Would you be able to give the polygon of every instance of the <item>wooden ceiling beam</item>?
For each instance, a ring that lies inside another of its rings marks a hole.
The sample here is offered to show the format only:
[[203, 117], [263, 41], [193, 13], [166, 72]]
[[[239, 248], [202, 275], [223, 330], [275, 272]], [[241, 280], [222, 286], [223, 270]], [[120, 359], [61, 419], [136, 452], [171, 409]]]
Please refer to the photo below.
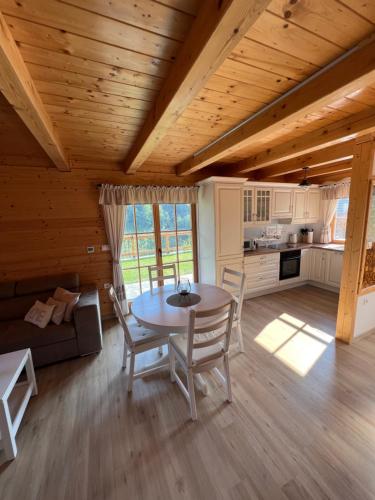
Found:
[[66, 171], [70, 170], [69, 163], [49, 116], [45, 109], [38, 92], [36, 89], [30, 74], [1, 12], [0, 13], [0, 90], [13, 108], [59, 170]]
[[187, 175], [215, 162], [244, 147], [252, 140], [258, 140], [269, 135], [283, 127], [291, 124], [305, 115], [332, 103], [350, 93], [375, 81], [375, 38], [371, 37], [360, 44], [300, 84], [260, 112], [255, 114], [246, 121], [224, 135], [211, 145], [199, 151], [177, 166], [176, 170], [179, 175]]
[[352, 169], [348, 170], [347, 170], [337, 173], [328, 175], [324, 175], [316, 177], [314, 177], [312, 182], [317, 185], [321, 185], [325, 183], [334, 183], [342, 181], [344, 179], [351, 178], [352, 174]]
[[270, 0], [207, 0], [201, 3], [201, 7], [190, 31], [159, 93], [134, 144], [125, 160], [124, 169], [126, 173], [133, 173], [140, 167], [163, 137], [204, 85], [208, 79], [222, 63], [268, 5]]
[[[352, 158], [354, 143], [353, 141], [347, 141], [313, 152], [299, 156], [277, 164], [259, 169], [250, 171], [254, 180], [260, 180], [264, 178], [276, 177], [283, 175], [291, 174], [300, 170], [304, 167], [314, 168], [320, 166], [327, 165], [334, 162], [341, 161]], [[232, 169], [236, 169], [235, 165]]]
[[292, 140], [259, 153], [250, 158], [239, 163], [236, 168], [233, 168], [232, 173], [240, 175], [251, 170], [255, 170], [280, 163], [302, 155], [311, 153], [333, 145], [343, 143], [371, 132], [375, 130], [375, 109], [369, 109], [362, 112], [355, 114]]
[[[344, 161], [339, 161], [332, 165], [317, 167], [312, 168], [307, 171], [306, 177], [315, 183], [315, 178], [318, 177], [340, 173], [344, 171], [351, 171], [352, 160], [348, 160]], [[283, 182], [287, 182], [296, 183], [300, 182], [304, 176], [304, 172], [301, 170], [300, 172], [287, 175], [283, 176]]]

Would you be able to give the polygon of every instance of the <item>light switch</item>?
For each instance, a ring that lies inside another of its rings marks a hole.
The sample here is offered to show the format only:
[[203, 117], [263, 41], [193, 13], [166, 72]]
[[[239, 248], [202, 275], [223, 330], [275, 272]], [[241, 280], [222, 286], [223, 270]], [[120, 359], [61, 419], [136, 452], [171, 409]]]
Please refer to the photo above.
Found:
[[95, 252], [95, 247], [93, 246], [88, 246], [87, 249], [87, 253], [90, 254]]

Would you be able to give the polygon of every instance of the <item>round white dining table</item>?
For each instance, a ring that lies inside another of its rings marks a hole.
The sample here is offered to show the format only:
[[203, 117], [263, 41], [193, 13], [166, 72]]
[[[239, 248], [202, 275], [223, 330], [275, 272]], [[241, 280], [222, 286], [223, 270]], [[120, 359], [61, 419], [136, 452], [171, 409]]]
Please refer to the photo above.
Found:
[[[133, 315], [140, 324], [155, 331], [167, 334], [179, 334], [186, 333], [188, 325], [190, 307], [179, 307], [173, 306], [167, 303], [168, 297], [177, 293], [174, 285], [166, 285], [144, 293], [137, 297], [133, 302], [131, 306], [131, 311]], [[228, 304], [232, 298], [231, 294], [223, 289], [213, 285], [197, 283], [191, 283], [191, 292], [199, 295], [201, 298], [200, 302], [193, 307], [197, 310], [202, 310], [213, 309]], [[205, 395], [207, 395], [208, 389], [206, 382], [201, 374], [194, 374], [195, 386]], [[160, 360], [145, 367], [145, 369], [153, 369], [159, 367], [165, 367], [168, 355], [161, 356]]]
[[[168, 297], [177, 293], [174, 285], [166, 285], [143, 293], [134, 300], [131, 307], [131, 311], [133, 315], [140, 324], [155, 331], [166, 334], [173, 333], [185, 333], [187, 330], [190, 307], [177, 307], [167, 303]], [[200, 296], [201, 298], [200, 302], [192, 307], [197, 311], [217, 308], [228, 304], [232, 298], [231, 294], [222, 288], [212, 285], [197, 283], [191, 283], [191, 292]]]

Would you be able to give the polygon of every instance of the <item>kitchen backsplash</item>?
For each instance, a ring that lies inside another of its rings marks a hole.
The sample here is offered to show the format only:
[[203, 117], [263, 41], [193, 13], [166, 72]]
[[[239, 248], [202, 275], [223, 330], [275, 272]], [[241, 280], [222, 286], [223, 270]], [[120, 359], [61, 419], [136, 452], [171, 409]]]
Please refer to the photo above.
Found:
[[[300, 230], [306, 227], [314, 230], [314, 242], [318, 243], [320, 239], [321, 229], [322, 231], [322, 226], [321, 222], [316, 224], [279, 224], [277, 225], [282, 226], [281, 237], [279, 241], [282, 243], [287, 242], [289, 238], [289, 234], [294, 233], [298, 233], [298, 240], [302, 242], [302, 235], [300, 234]], [[244, 240], [248, 240], [258, 238], [260, 238], [263, 232], [266, 233], [266, 226], [274, 225], [274, 221], [273, 223], [267, 225], [261, 226], [257, 226], [244, 228]]]

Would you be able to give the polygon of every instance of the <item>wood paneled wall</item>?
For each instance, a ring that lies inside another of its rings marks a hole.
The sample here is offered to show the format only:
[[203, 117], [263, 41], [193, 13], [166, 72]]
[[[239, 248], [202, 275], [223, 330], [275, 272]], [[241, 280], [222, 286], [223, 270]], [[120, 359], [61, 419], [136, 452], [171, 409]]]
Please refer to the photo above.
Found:
[[[0, 166], [0, 281], [4, 281], [64, 272], [77, 271], [80, 275], [82, 284], [96, 283], [100, 291], [102, 314], [107, 316], [111, 311], [103, 284], [111, 281], [111, 253], [101, 251], [101, 246], [107, 243], [102, 215], [98, 202], [99, 193], [97, 187], [97, 183], [140, 184], [179, 184], [193, 183], [197, 178], [182, 179], [168, 174], [162, 175], [140, 174], [136, 176], [127, 176], [118, 171], [98, 168], [92, 169], [77, 168], [70, 172], [59, 172], [54, 168], [22, 166]], [[87, 246], [95, 246], [95, 253], [87, 254]]]

